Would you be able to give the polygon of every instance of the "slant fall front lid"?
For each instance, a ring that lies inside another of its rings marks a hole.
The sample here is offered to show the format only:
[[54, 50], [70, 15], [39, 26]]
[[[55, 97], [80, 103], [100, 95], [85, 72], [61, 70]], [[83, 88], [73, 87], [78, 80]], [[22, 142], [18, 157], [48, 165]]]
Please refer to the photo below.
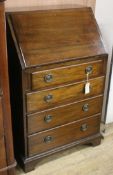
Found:
[[105, 54], [105, 52], [95, 19], [91, 8], [77, 8], [75, 9], [51, 10], [47, 10], [31, 12], [17, 12], [9, 14], [9, 19], [14, 29], [16, 38], [18, 45], [18, 47], [21, 53], [21, 60], [25, 68], [58, 62], [86, 57], [98, 55]]

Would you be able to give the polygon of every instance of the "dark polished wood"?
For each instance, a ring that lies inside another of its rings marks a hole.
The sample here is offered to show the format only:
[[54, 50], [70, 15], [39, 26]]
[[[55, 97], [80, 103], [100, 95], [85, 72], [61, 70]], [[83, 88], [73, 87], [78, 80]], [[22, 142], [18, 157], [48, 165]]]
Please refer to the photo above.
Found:
[[2, 100], [2, 96], [0, 96], [0, 137], [1, 139], [4, 135], [3, 136], [4, 131], [3, 122], [3, 109]]
[[3, 106], [2, 101], [2, 97], [0, 97], [0, 169], [5, 168], [3, 167], [7, 167], [6, 153], [5, 148], [4, 131], [3, 120], [3, 108], [2, 104]]
[[[47, 156], [79, 144], [91, 144], [95, 146], [101, 143], [100, 124], [104, 92], [104, 87], [106, 75], [107, 55], [105, 51], [97, 24], [91, 9], [89, 8], [72, 8], [70, 9], [44, 10], [28, 12], [13, 12], [7, 14], [7, 30], [9, 62], [10, 84], [13, 120], [13, 124], [15, 141], [15, 150], [18, 161], [26, 173], [34, 169], [36, 162]], [[90, 92], [85, 95], [85, 86], [88, 80], [90, 83]]]
[[99, 131], [100, 125], [99, 127], [100, 120], [100, 116], [95, 116], [79, 121], [75, 122], [60, 126], [61, 127], [54, 128], [49, 131], [44, 131], [40, 133], [29, 136], [28, 137], [28, 145], [29, 153], [28, 151], [29, 156], [33, 156], [33, 155], [42, 153], [52, 149], [56, 147], [60, 147], [61, 146], [75, 141], [91, 135], [97, 134]]
[[[103, 94], [104, 90], [104, 77], [98, 77], [100, 78], [95, 78], [97, 79], [90, 80], [91, 86], [91, 91], [89, 94], [85, 94], [85, 90], [84, 90], [86, 82], [82, 82], [73, 84], [69, 84], [66, 86], [56, 87], [55, 89], [43, 90], [45, 91], [31, 92], [26, 94], [27, 112], [29, 113], [38, 111], [50, 108], [55, 106], [60, 105], [64, 103], [68, 103], [72, 101], [84, 99], [97, 95]], [[51, 99], [49, 101], [45, 99], [50, 95], [51, 95]], [[38, 102], [40, 103], [37, 103]]]
[[[24, 56], [22, 60], [24, 67], [28, 67], [58, 62], [76, 59], [83, 57], [94, 56], [94, 55], [105, 54], [105, 50], [104, 50], [97, 26], [94, 20], [94, 17], [92, 13], [91, 8], [79, 8], [77, 9], [69, 9], [55, 10], [43, 11], [29, 12], [29, 16], [27, 12], [14, 13], [11, 15], [11, 19], [14, 24], [13, 26], [18, 40], [20, 44], [19, 46], [21, 49]], [[89, 28], [89, 24], [90, 26], [90, 31]], [[25, 22], [28, 21], [28, 23]], [[77, 35], [74, 34], [77, 33]], [[46, 58], [46, 63], [45, 61]]]
[[[97, 61], [93, 61], [88, 63], [75, 65], [63, 67], [46, 70], [34, 72], [32, 74], [32, 79], [31, 77], [32, 85], [32, 90], [41, 89], [39, 88], [44, 88], [48, 87], [55, 86], [66, 83], [79, 81], [84, 80], [86, 80], [86, 71], [87, 67], [92, 66], [93, 69], [91, 75], [90, 73], [89, 78], [93, 78], [95, 77], [104, 75], [104, 69], [103, 71], [104, 66], [104, 62], [103, 60], [99, 60]], [[47, 80], [48, 76], [50, 76], [50, 80]], [[77, 73], [80, 72], [80, 74]]]
[[0, 3], [0, 175], [14, 175], [15, 173], [15, 169], [14, 171], [16, 164], [14, 159], [13, 146], [12, 129], [11, 118], [10, 99], [9, 92], [9, 86], [8, 67], [7, 59], [6, 44], [6, 36], [5, 23], [4, 4], [1, 0]]
[[33, 114], [27, 116], [27, 122], [28, 134], [36, 133], [37, 132], [51, 128], [61, 125], [71, 122], [81, 119], [83, 119], [92, 115], [99, 113], [101, 113], [102, 107], [103, 98], [102, 96], [98, 96], [98, 97], [90, 99], [83, 101], [73, 103], [54, 108], [40, 112]]

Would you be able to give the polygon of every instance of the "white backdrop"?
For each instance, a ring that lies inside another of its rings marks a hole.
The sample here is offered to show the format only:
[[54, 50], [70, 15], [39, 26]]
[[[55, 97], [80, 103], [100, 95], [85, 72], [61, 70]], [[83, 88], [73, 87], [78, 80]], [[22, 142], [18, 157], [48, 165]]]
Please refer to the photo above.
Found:
[[[96, 3], [96, 8], [95, 12], [96, 18], [98, 22], [99, 26], [101, 30], [101, 32], [103, 36], [103, 38], [106, 44], [106, 48], [109, 54], [109, 58], [108, 69], [109, 72], [110, 62], [112, 53], [113, 39], [113, 0], [97, 0]], [[110, 94], [108, 104], [107, 113], [107, 117], [106, 115], [107, 119], [106, 122], [108, 123], [113, 122], [113, 76], [112, 74], [111, 81], [110, 90]]]
[[57, 5], [72, 4], [77, 4], [81, 5], [90, 6], [94, 9], [95, 5], [95, 0], [8, 0], [5, 2], [6, 6], [6, 10], [9, 11], [16, 10], [20, 10], [25, 8], [26, 10], [30, 10], [31, 8], [39, 6], [53, 5]]

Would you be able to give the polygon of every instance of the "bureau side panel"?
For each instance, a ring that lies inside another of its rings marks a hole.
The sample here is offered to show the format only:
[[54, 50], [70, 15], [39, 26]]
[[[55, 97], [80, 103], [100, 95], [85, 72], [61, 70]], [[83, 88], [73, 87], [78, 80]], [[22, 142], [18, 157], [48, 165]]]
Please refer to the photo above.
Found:
[[[6, 39], [5, 16], [4, 0], [0, 1], [0, 77], [2, 92], [3, 92], [2, 101], [3, 119], [3, 128], [5, 137], [2, 136], [1, 141], [0, 147], [1, 151], [0, 157], [4, 152], [5, 149], [5, 155], [4, 155], [6, 160], [6, 164], [7, 164], [5, 168], [10, 165], [14, 168], [14, 166], [17, 164], [14, 164], [15, 160], [14, 161], [13, 144], [12, 130], [11, 115], [10, 101], [9, 84], [8, 69], [7, 56]], [[8, 173], [2, 172], [2, 175], [4, 174], [4, 175]], [[2, 159], [4, 159], [3, 156]], [[5, 171], [7, 169], [3, 170]]]
[[11, 31], [9, 26], [7, 22], [7, 30], [8, 48], [9, 66], [10, 85], [11, 101], [12, 110], [13, 124], [14, 142], [15, 148], [15, 152], [16, 156], [19, 155], [26, 155], [26, 146], [25, 141], [26, 143], [26, 139], [25, 132], [26, 134], [25, 127], [25, 118], [23, 118], [24, 114], [23, 107], [23, 92], [22, 75], [22, 70], [21, 65], [18, 58], [18, 54], [16, 49], [14, 41], [11, 35]]

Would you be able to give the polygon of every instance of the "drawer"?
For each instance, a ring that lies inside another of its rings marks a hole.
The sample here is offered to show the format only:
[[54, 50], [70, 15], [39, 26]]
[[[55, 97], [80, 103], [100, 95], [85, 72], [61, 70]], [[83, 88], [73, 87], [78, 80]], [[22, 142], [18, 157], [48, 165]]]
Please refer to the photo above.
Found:
[[82, 119], [95, 114], [100, 113], [101, 113], [102, 107], [102, 103], [103, 97], [101, 96], [94, 98], [83, 101], [82, 102], [74, 103], [62, 106], [41, 112], [34, 114], [28, 115], [27, 118], [27, 122], [28, 134], [30, 134], [44, 130], [55, 127], [61, 125], [78, 120]]
[[90, 93], [86, 95], [84, 92], [85, 82], [76, 83], [74, 84], [70, 84], [66, 86], [59, 86], [59, 87], [47, 90], [39, 91], [35, 92], [27, 93], [26, 97], [27, 107], [27, 112], [29, 113], [42, 110], [44, 109], [48, 109], [52, 107], [66, 103], [68, 103], [72, 101], [83, 99], [93, 96], [96, 96], [103, 93], [104, 89], [104, 77], [100, 77], [95, 79], [90, 80], [91, 85], [91, 89]]
[[78, 64], [79, 65], [74, 65], [63, 67], [57, 68], [46, 70], [34, 72], [31, 75], [31, 84], [32, 90], [34, 90], [47, 87], [54, 86], [71, 82], [74, 82], [84, 80], [86, 79], [86, 73], [89, 72], [89, 77], [92, 78], [104, 75], [104, 60], [97, 60], [99, 61], [94, 61], [86, 63]]
[[60, 146], [62, 146], [66, 144], [71, 143], [78, 140], [95, 134], [99, 132], [100, 128], [99, 124], [100, 122], [100, 116], [94, 116], [80, 121], [79, 122], [75, 122], [55, 128], [51, 130], [32, 135], [28, 137], [28, 150], [29, 156], [33, 156], [33, 155], [42, 153]]

